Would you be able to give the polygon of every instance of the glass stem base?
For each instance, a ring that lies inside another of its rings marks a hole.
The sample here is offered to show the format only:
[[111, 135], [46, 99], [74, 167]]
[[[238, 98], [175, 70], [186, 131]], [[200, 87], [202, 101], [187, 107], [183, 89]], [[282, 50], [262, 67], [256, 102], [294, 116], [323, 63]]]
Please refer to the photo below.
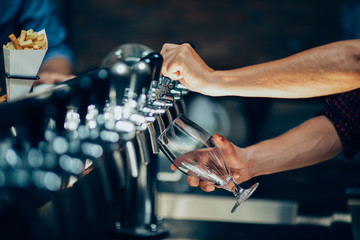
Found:
[[259, 183], [256, 183], [249, 188], [248, 189], [244, 189], [242, 188], [234, 181], [233, 193], [236, 199], [236, 202], [234, 206], [231, 211], [231, 213], [234, 213], [240, 205], [246, 201], [252, 194], [256, 189], [258, 187]]

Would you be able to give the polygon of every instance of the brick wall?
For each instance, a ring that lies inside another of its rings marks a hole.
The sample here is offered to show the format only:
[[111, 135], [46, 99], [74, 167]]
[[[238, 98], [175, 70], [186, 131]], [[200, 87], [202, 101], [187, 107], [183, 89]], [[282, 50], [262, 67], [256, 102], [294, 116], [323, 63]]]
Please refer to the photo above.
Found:
[[179, 42], [190, 41], [194, 43], [199, 53], [211, 67], [225, 69], [281, 58], [301, 50], [340, 39], [341, 37], [338, 0], [227, 0], [151, 0], [67, 0], [58, 2], [62, 5], [64, 20], [68, 28], [71, 46], [74, 51], [76, 59], [76, 71], [80, 73], [98, 66], [106, 54], [118, 45], [131, 42], [142, 43], [159, 52], [164, 42]]

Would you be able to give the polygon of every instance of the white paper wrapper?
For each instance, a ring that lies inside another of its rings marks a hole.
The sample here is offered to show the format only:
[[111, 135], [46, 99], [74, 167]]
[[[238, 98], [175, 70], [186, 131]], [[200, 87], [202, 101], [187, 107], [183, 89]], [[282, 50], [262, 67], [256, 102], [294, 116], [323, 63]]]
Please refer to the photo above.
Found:
[[[23, 97], [30, 92], [34, 80], [25, 79], [17, 78], [10, 78], [13, 76], [36, 77], [44, 57], [47, 51], [48, 44], [47, 44], [46, 49], [40, 50], [13, 50], [3, 49], [4, 60], [5, 66], [5, 73], [11, 77], [6, 79], [7, 97], [7, 101], [13, 101], [19, 99]], [[44, 33], [45, 38], [46, 42], [48, 43], [46, 34], [45, 29], [38, 32], [40, 34]]]

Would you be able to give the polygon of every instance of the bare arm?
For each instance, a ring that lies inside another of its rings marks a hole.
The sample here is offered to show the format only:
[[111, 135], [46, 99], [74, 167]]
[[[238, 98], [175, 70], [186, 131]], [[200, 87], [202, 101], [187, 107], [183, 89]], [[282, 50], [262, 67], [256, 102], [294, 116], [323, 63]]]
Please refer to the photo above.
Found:
[[[226, 161], [233, 175], [237, 182], [242, 182], [260, 175], [270, 174], [283, 171], [299, 168], [316, 164], [332, 158], [342, 151], [342, 147], [340, 139], [332, 123], [324, 116], [320, 116], [311, 119], [279, 136], [245, 148], [241, 148], [236, 146], [223, 137], [214, 134], [214, 139], [224, 151]], [[188, 177], [187, 179], [190, 186], [196, 187], [199, 186], [205, 191], [213, 191], [215, 188], [213, 184], [209, 182], [201, 182], [195, 177]]]
[[161, 52], [164, 57], [163, 74], [173, 79], [179, 80], [190, 90], [213, 96], [223, 96], [227, 95], [240, 96], [263, 97], [298, 98], [302, 98], [327, 95], [352, 90], [360, 87], [360, 40], [349, 40], [329, 44], [315, 48], [275, 61], [227, 71], [215, 71], [207, 66], [205, 63], [188, 44], [179, 45], [171, 44], [165, 44]]
[[39, 71], [40, 80], [34, 82], [34, 86], [41, 84], [53, 84], [61, 82], [69, 79], [73, 77], [72, 72], [72, 67], [69, 61], [68, 61], [64, 58], [54, 58], [45, 62], [41, 67]]
[[340, 139], [332, 123], [324, 116], [319, 116], [309, 120], [298, 126], [275, 138], [261, 142], [257, 144], [245, 148], [250, 167], [251, 177], [278, 172], [299, 168], [316, 164], [332, 158], [342, 151], [342, 147]]

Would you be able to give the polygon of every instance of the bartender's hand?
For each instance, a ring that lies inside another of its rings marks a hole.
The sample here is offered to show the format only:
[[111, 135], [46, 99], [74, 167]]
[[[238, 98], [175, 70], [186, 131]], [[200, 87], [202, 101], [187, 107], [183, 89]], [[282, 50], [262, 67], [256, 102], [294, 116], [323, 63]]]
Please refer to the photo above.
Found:
[[207, 65], [189, 44], [185, 43], [180, 45], [167, 43], [163, 45], [161, 52], [160, 52], [164, 59], [162, 70], [163, 75], [170, 78], [174, 80], [178, 80], [187, 88], [192, 91], [199, 92], [207, 94], [207, 89], [212, 87], [212, 81], [211, 74], [214, 70], [207, 66]]
[[42, 65], [40, 69], [39, 74], [40, 79], [34, 82], [33, 86], [36, 86], [40, 84], [54, 84], [62, 82], [72, 78], [75, 77], [72, 73], [72, 69], [71, 65], [66, 59], [62, 58], [54, 58], [49, 60]]
[[[247, 160], [248, 160], [247, 153], [245, 149], [240, 148], [236, 146], [224, 137], [218, 134], [214, 134], [213, 138], [215, 143], [221, 148], [224, 154], [225, 160], [231, 173], [231, 174], [237, 183], [240, 183], [244, 181], [249, 180], [252, 176], [250, 164]], [[188, 184], [193, 187], [198, 187], [199, 185], [201, 189], [208, 192], [215, 190], [215, 187], [213, 183], [208, 181], [200, 181], [197, 177], [193, 176], [188, 176], [187, 179]], [[172, 171], [177, 169], [175, 165], [171, 165]]]
[[75, 77], [74, 75], [70, 75], [61, 73], [51, 72], [41, 72], [43, 73], [39, 73], [39, 75], [40, 79], [36, 81], [35, 80], [33, 85], [36, 86], [42, 84], [54, 84], [62, 82], [70, 79]]

